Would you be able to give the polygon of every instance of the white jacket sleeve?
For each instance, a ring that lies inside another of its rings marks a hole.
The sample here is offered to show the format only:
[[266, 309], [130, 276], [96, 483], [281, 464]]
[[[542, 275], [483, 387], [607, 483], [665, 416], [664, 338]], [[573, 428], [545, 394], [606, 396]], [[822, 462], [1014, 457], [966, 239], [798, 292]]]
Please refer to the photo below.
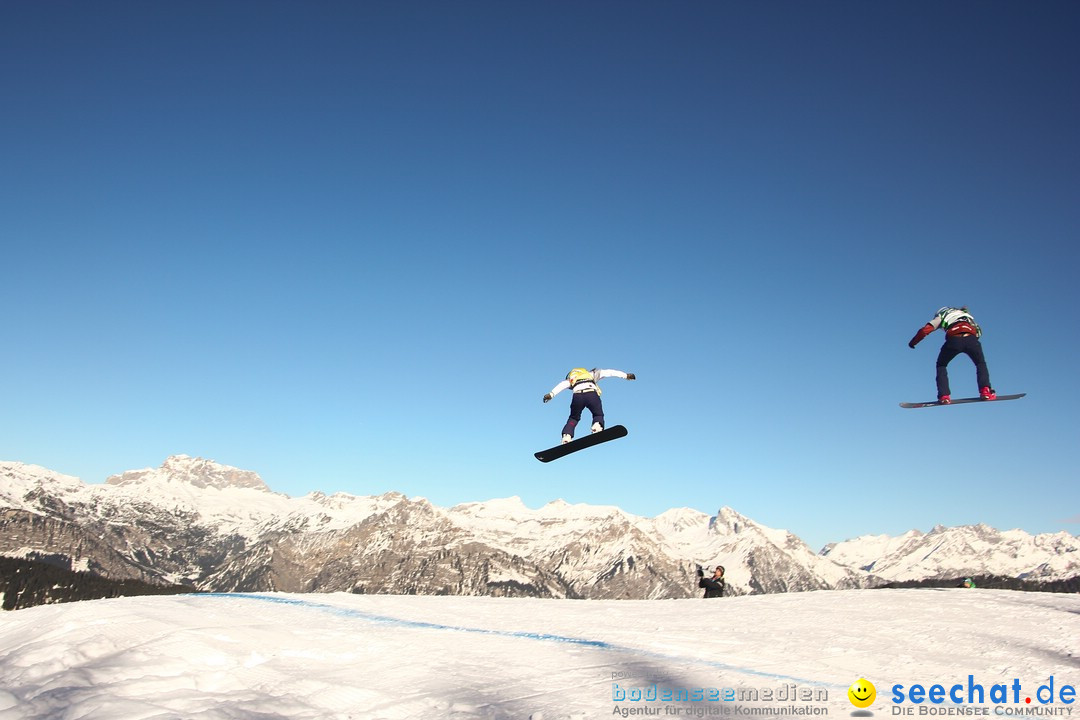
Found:
[[551, 390], [550, 395], [553, 397], [557, 395], [564, 390], [568, 389], [570, 386], [569, 380], [564, 380], [559, 383]]
[[614, 369], [601, 369], [593, 373], [597, 380], [605, 378], [614, 377], [625, 379], [627, 378], [627, 373], [623, 371]]

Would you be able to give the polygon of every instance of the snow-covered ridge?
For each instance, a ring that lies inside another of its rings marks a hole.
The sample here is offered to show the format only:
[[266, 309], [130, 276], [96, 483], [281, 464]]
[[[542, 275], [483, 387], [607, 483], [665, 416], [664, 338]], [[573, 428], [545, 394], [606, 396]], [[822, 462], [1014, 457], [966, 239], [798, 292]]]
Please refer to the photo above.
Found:
[[864, 587], [885, 581], [989, 573], [1052, 579], [1080, 575], [1080, 540], [1066, 533], [1033, 536], [1018, 530], [1000, 532], [984, 525], [908, 532], [898, 538], [870, 536], [828, 545], [819, 555], [789, 531], [766, 527], [726, 506], [713, 515], [687, 508], [674, 508], [649, 519], [610, 505], [571, 504], [559, 499], [534, 510], [515, 496], [442, 508], [392, 491], [376, 496], [313, 493], [297, 498], [270, 491], [256, 473], [198, 458], [176, 454], [158, 467], [126, 472], [95, 485], [33, 465], [0, 461], [0, 554], [35, 552], [69, 557], [73, 566], [89, 566], [98, 572], [192, 583], [204, 589], [384, 592], [516, 593], [559, 597], [681, 597], [697, 594], [695, 564], [726, 566], [730, 594]]
[[79, 493], [85, 486], [78, 478], [62, 474], [36, 465], [13, 462], [0, 461], [0, 506], [31, 512], [39, 512], [34, 499], [46, 493], [54, 493], [62, 495]]
[[939, 524], [925, 534], [915, 529], [897, 537], [870, 535], [829, 545], [822, 551], [823, 555], [846, 566], [859, 568], [893, 580], [912, 580], [925, 578], [989, 573], [1032, 579], [1059, 579], [1080, 575], [1080, 538], [1064, 532], [1033, 535], [1018, 529], [1002, 531], [983, 524], [947, 528]]
[[243, 470], [201, 458], [175, 454], [167, 458], [161, 467], [130, 471], [109, 477], [104, 484], [87, 484], [76, 478], [33, 465], [0, 461], [0, 507], [43, 513], [40, 501], [43, 497], [61, 498], [66, 505], [95, 510], [103, 516], [122, 523], [139, 511], [164, 510], [214, 527], [222, 533], [231, 533], [254, 539], [271, 527], [284, 526], [326, 530], [342, 529], [355, 525], [371, 515], [404, 499], [400, 493], [363, 497], [340, 493], [328, 496], [317, 491], [298, 499], [272, 492], [255, 472]]
[[[571, 504], [559, 499], [533, 510], [516, 496], [443, 508], [393, 492], [376, 496], [312, 493], [298, 499], [270, 491], [256, 473], [198, 458], [176, 454], [159, 467], [126, 472], [97, 485], [18, 463], [0, 463], [0, 472], [17, 479], [0, 491], [0, 506], [66, 522], [59, 531], [8, 517], [12, 529], [0, 553], [26, 548], [68, 557], [106, 572], [156, 576], [171, 582], [188, 582], [207, 589], [348, 589], [365, 592], [409, 592], [502, 593], [576, 597], [681, 597], [698, 594], [695, 563], [729, 566], [731, 594], [861, 586], [870, 578], [818, 556], [789, 532], [767, 528], [724, 507], [716, 517], [688, 508], [672, 509], [654, 518], [638, 516], [611, 505]], [[97, 537], [116, 553], [107, 561], [82, 556], [106, 550], [87, 550], [86, 535]], [[135, 568], [119, 566], [125, 556]]]

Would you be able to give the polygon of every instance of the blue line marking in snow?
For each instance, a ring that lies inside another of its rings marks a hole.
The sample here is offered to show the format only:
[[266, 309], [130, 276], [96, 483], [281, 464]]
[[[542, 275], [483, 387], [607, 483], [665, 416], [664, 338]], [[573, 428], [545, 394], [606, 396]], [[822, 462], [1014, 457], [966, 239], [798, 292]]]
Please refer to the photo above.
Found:
[[448, 625], [430, 622], [406, 620], [372, 613], [299, 599], [277, 597], [265, 595], [241, 593], [207, 593], [196, 595], [200, 597], [222, 597], [248, 599], [280, 604], [310, 608], [336, 615], [364, 620], [370, 622], [419, 629], [440, 630], [559, 642], [606, 649], [618, 649], [605, 642], [567, 636], [519, 631], [509, 631]]
[[637, 648], [622, 646], [598, 640], [544, 633], [490, 629], [449, 625], [431, 622], [408, 620], [300, 599], [248, 593], [199, 593], [190, 596], [197, 598], [215, 598], [244, 599], [305, 608], [379, 624], [416, 629], [438, 630], [570, 644], [609, 651], [643, 656], [661, 660], [686, 662], [749, 675], [787, 682], [811, 685], [821, 685], [846, 690], [848, 686], [805, 679], [787, 675], [766, 672], [705, 659], [688, 658]]

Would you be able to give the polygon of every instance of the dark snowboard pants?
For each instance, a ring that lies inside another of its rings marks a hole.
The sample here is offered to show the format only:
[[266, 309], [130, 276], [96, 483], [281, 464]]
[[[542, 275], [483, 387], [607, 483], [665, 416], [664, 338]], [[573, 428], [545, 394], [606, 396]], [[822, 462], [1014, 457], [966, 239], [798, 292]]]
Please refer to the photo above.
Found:
[[569, 418], [562, 430], [562, 434], [573, 437], [576, 425], [581, 419], [583, 410], [587, 408], [591, 412], [593, 423], [599, 423], [604, 428], [604, 417], [601, 399], [598, 393], [590, 391], [573, 394], [571, 402]]
[[978, 388], [991, 387], [989, 374], [980, 340], [974, 335], [966, 336], [947, 336], [938, 356], [936, 366], [936, 379], [938, 396], [950, 395], [950, 389], [947, 366], [956, 356], [962, 353], [967, 355], [975, 364]]

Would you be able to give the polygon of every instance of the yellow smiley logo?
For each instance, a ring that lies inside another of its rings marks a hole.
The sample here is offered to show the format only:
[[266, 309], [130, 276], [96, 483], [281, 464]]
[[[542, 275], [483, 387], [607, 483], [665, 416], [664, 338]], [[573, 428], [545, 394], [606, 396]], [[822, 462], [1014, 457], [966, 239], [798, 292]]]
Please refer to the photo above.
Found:
[[876, 690], [873, 684], [862, 677], [849, 687], [848, 692], [849, 701], [856, 707], [861, 708], [866, 708], [870, 706], [876, 698]]

